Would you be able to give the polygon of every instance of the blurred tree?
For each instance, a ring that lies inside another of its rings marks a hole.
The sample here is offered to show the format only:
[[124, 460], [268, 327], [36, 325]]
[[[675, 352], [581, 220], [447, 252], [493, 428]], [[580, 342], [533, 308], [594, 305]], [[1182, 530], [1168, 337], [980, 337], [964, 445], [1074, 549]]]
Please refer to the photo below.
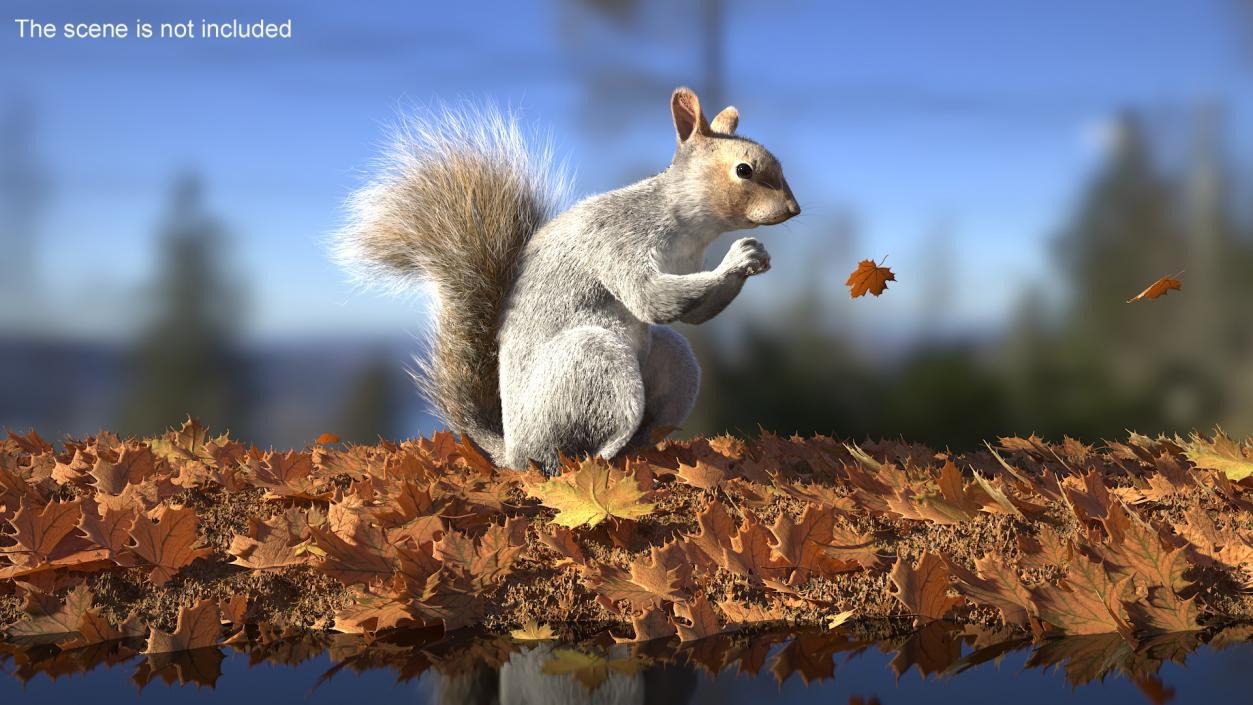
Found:
[[15, 328], [28, 328], [40, 319], [43, 300], [37, 288], [40, 284], [35, 253], [36, 225], [48, 191], [48, 179], [38, 164], [35, 152], [34, 127], [36, 123], [30, 105], [17, 99], [4, 106], [0, 118], [0, 330], [11, 331]]
[[352, 384], [338, 422], [332, 430], [345, 442], [358, 443], [377, 443], [379, 437], [394, 438], [397, 432], [397, 420], [400, 412], [397, 391], [403, 387], [394, 377], [395, 364], [380, 354], [365, 365]]
[[161, 230], [158, 278], [149, 298], [153, 308], [147, 328], [141, 334], [131, 355], [131, 396], [124, 404], [117, 430], [128, 435], [152, 435], [180, 422], [188, 413], [216, 430], [231, 430], [236, 437], [247, 437], [244, 363], [235, 345], [235, 332], [242, 305], [241, 289], [229, 282], [224, 270], [225, 238], [220, 223], [204, 210], [202, 183], [195, 175], [182, 176], [174, 186], [169, 211]]

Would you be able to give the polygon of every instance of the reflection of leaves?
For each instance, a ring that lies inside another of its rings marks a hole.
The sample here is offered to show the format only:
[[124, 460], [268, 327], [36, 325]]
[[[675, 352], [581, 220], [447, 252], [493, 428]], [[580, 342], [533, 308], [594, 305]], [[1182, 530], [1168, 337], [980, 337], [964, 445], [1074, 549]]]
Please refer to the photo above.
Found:
[[1027, 668], [1046, 668], [1052, 666], [1064, 666], [1067, 680], [1075, 686], [1102, 679], [1112, 671], [1130, 663], [1134, 652], [1131, 645], [1116, 633], [1106, 633], [1047, 640], [1041, 644], [1027, 661]]
[[155, 677], [169, 685], [177, 684], [181, 686], [190, 684], [213, 687], [221, 675], [221, 666], [224, 656], [219, 648], [201, 648], [189, 651], [148, 655], [145, 660], [140, 661], [131, 680], [141, 689], [147, 686]]
[[540, 667], [543, 673], [553, 675], [568, 675], [581, 684], [590, 692], [594, 691], [608, 679], [612, 672], [627, 676], [635, 676], [642, 670], [643, 664], [631, 658], [607, 658], [568, 648], [558, 648], [551, 651], [551, 658]]
[[922, 676], [944, 672], [954, 665], [961, 657], [961, 643], [958, 626], [947, 622], [935, 621], [928, 624], [904, 640], [896, 649], [897, 653], [891, 664], [898, 679], [912, 667], [916, 666]]

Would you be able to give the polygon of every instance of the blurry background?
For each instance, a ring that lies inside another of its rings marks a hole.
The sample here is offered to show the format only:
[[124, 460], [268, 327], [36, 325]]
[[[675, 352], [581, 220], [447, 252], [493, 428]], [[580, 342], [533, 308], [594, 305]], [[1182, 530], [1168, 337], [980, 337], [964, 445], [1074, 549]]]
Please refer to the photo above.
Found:
[[[520, 108], [526, 121], [552, 130], [583, 195], [610, 189], [665, 168], [674, 147], [667, 100], [675, 85], [692, 85], [711, 115], [729, 102], [741, 109], [741, 133], [758, 138], [780, 157], [805, 212], [793, 222], [761, 232], [774, 263], [727, 312], [703, 327], [684, 326], [706, 370], [701, 402], [686, 432], [777, 430], [907, 438], [960, 449], [1008, 432], [1093, 439], [1222, 425], [1235, 434], [1253, 431], [1253, 6], [1238, 1], [872, 3], [721, 0], [553, 0], [545, 3], [5, 2], [0, 33], [0, 425], [54, 437], [106, 429], [149, 435], [189, 413], [260, 445], [300, 446], [326, 430], [354, 440], [417, 435], [435, 425], [403, 373], [425, 324], [422, 303], [353, 290], [327, 260], [322, 243], [398, 115], [435, 99], [486, 98]], [[286, 41], [19, 40], [13, 18], [49, 21], [293, 20], [294, 38]], [[899, 278], [883, 297], [850, 301], [843, 281], [861, 258], [884, 258]], [[1161, 276], [1183, 271], [1184, 289], [1155, 302], [1122, 303]]]

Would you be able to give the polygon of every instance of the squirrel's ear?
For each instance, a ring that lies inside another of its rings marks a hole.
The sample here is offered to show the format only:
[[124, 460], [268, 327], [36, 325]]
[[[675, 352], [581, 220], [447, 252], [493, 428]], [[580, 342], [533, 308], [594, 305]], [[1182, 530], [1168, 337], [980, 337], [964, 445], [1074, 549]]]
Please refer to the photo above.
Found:
[[733, 106], [728, 106], [715, 116], [711, 123], [711, 127], [714, 132], [726, 134], [733, 134], [738, 126], [739, 116], [738, 110]]
[[681, 145], [697, 134], [708, 136], [713, 132], [701, 111], [699, 100], [694, 92], [684, 86], [674, 90], [671, 101], [671, 107], [678, 141]]

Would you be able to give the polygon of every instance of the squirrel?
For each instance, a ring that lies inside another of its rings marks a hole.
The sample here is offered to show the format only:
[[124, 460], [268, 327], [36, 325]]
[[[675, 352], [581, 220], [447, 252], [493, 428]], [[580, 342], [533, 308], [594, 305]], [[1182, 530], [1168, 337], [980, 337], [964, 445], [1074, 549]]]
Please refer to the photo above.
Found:
[[442, 420], [502, 466], [523, 469], [533, 461], [550, 474], [557, 471], [562, 456], [594, 455], [609, 459], [626, 449], [655, 443], [654, 434], [681, 426], [696, 401], [701, 372], [688, 341], [667, 324], [678, 321], [699, 324], [717, 315], [738, 295], [747, 278], [768, 271], [771, 259], [758, 239], [739, 238], [714, 270], [702, 272], [705, 250], [721, 233], [780, 223], [801, 213], [777, 158], [759, 144], [736, 134], [740, 113], [729, 106], [707, 121], [694, 91], [680, 87], [669, 101], [678, 146], [666, 170], [623, 188], [591, 196], [558, 214], [565, 190], [564, 170], [554, 164], [551, 142], [533, 150], [514, 117], [490, 108], [444, 109], [409, 123], [399, 136], [382, 173], [349, 197], [347, 223], [333, 238], [333, 255], [359, 282], [401, 288], [420, 281], [434, 286], [435, 319], [430, 352], [413, 375]]

